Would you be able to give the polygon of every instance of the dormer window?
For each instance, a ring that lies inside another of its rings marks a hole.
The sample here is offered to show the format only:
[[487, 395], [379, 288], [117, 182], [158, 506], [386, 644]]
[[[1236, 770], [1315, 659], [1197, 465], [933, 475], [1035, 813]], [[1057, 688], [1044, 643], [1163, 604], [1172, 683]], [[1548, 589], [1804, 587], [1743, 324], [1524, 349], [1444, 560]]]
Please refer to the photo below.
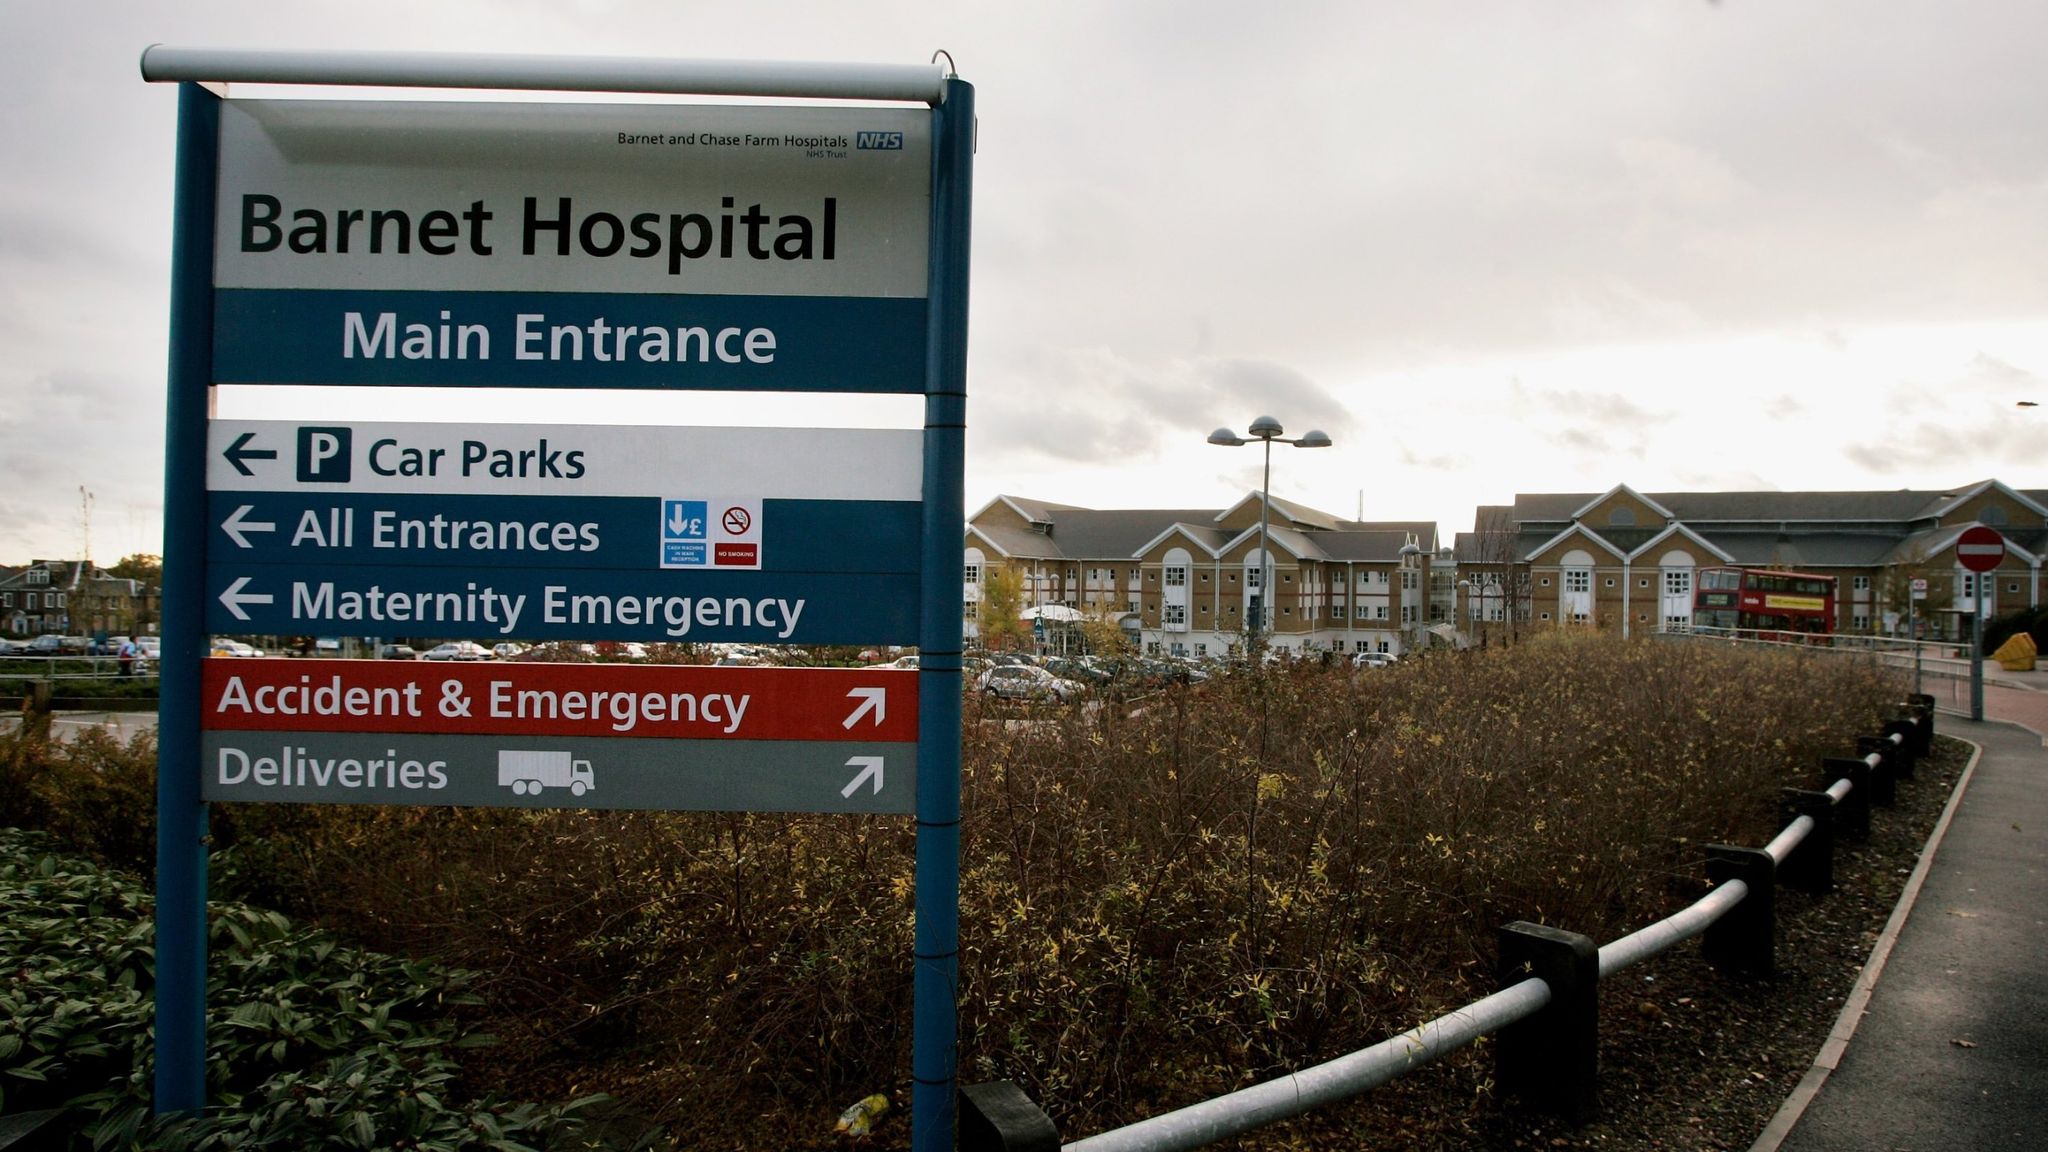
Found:
[[1618, 527], [1633, 527], [1636, 523], [1636, 518], [1633, 510], [1627, 507], [1616, 507], [1609, 512], [1608, 521], [1609, 526]]

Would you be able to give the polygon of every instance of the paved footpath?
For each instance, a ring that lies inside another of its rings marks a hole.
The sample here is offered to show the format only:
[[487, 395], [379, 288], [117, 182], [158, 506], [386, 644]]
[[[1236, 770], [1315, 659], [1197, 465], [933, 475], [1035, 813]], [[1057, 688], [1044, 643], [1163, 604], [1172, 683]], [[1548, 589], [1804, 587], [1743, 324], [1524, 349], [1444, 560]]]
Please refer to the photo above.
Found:
[[1986, 715], [2005, 722], [1976, 723], [1943, 714], [1937, 731], [1977, 743], [1983, 750], [1949, 815], [1918, 889], [1881, 940], [1860, 989], [1871, 988], [1859, 1020], [1852, 1004], [1814, 1068], [1751, 1152], [1931, 1152], [1953, 1148], [1985, 1152], [2034, 1152], [2048, 1148], [2048, 746], [2048, 692], [1986, 685]]

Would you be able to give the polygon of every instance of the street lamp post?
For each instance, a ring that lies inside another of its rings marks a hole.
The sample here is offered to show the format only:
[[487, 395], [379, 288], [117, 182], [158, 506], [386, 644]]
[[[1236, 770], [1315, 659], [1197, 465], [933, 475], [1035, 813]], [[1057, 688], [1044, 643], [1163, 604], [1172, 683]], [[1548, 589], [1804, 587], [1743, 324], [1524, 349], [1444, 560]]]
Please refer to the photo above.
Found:
[[1262, 478], [1259, 548], [1260, 552], [1260, 585], [1257, 605], [1248, 616], [1248, 654], [1256, 658], [1265, 632], [1264, 623], [1272, 598], [1272, 571], [1269, 542], [1269, 523], [1271, 446], [1276, 441], [1302, 448], [1323, 448], [1332, 446], [1332, 440], [1322, 430], [1312, 430], [1297, 439], [1284, 438], [1284, 427], [1274, 417], [1261, 415], [1255, 419], [1248, 430], [1249, 439], [1240, 437], [1227, 428], [1218, 428], [1209, 435], [1207, 443], [1214, 445], [1237, 447], [1257, 440], [1264, 444], [1264, 464]]

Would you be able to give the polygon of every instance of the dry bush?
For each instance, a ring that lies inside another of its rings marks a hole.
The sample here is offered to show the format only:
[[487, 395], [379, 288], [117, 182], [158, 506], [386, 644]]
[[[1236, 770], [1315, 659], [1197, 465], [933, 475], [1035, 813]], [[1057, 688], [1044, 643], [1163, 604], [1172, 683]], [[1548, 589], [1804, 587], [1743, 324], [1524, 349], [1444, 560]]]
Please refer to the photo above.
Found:
[[[960, 1036], [962, 1078], [1016, 1077], [1074, 1133], [1195, 1100], [1274, 1071], [1365, 1046], [1491, 989], [1493, 929], [1509, 919], [1533, 919], [1611, 940], [1698, 894], [1704, 842], [1762, 843], [1775, 828], [1778, 787], [1811, 784], [1819, 756], [1843, 753], [1891, 712], [1901, 687], [1864, 663], [1818, 655], [1561, 637], [1362, 672], [1306, 664], [1228, 676], [1150, 697], [1136, 714], [1076, 707], [1021, 716], [966, 703]], [[432, 953], [477, 971], [504, 1046], [485, 1055], [493, 1082], [519, 1095], [619, 1092], [718, 1145], [715, 1133], [746, 1125], [734, 1145], [784, 1144], [856, 1096], [908, 1082], [913, 831], [903, 818], [406, 809], [299, 809], [233, 813], [240, 851], [263, 852], [260, 874], [332, 925], [378, 947]]]

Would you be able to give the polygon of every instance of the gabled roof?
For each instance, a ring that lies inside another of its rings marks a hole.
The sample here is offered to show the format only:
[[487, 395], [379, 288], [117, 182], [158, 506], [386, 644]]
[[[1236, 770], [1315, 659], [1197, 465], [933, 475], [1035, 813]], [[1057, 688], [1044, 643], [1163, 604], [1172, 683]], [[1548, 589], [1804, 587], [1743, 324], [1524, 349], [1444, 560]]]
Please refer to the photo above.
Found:
[[1940, 516], [1989, 490], [1994, 489], [2018, 501], [2037, 514], [2048, 517], [2048, 508], [2033, 498], [1993, 478], [1978, 483], [1958, 493], [1951, 499], [1940, 502], [1930, 514]]
[[1586, 538], [1618, 559], [1627, 559], [1626, 555], [1623, 551], [1607, 541], [1598, 533], [1584, 525], [1574, 523], [1523, 555], [1521, 559], [1525, 562], [1576, 535]]
[[1681, 537], [1696, 544], [1724, 563], [1733, 563], [1732, 555], [1686, 526], [1683, 522], [1674, 521], [1671, 525], [1631, 551], [1628, 558], [1633, 561], [1658, 547], [1671, 537]]
[[[1269, 524], [1277, 517], [1278, 521], [1295, 525], [1334, 530], [1343, 522], [1331, 514], [1277, 497], [1271, 497], [1267, 504]], [[1247, 504], [1257, 505], [1260, 500], [1260, 492], [1254, 491], [1215, 514], [1213, 520], [1219, 524], [1234, 515]]]
[[1577, 520], [1617, 494], [1625, 493], [1649, 506], [1652, 510], [1669, 519], [1673, 514], [1657, 501], [1636, 491], [1625, 483], [1618, 484], [1603, 494], [1588, 501], [1571, 514], [1572, 519]]
[[1203, 551], [1212, 559], [1218, 556], [1230, 538], [1230, 534], [1207, 523], [1190, 523], [1183, 521], [1177, 521], [1168, 525], [1134, 551], [1133, 556], [1148, 553], [1171, 537], [1177, 536]]

